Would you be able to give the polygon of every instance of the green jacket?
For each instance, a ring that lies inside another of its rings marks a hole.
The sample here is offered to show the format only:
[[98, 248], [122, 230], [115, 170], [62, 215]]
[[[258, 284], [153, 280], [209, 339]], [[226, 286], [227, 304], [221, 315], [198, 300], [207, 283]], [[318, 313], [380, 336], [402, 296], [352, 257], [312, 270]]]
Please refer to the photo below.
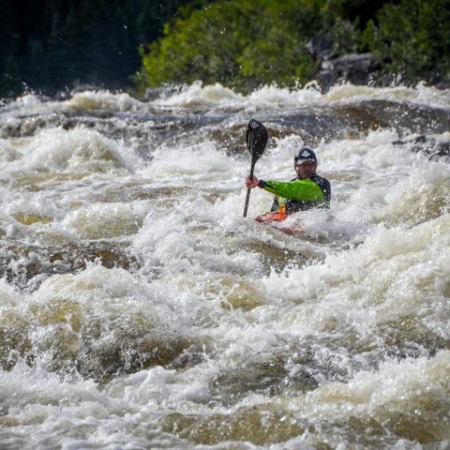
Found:
[[288, 182], [284, 182], [268, 180], [269, 181], [260, 180], [259, 187], [277, 196], [272, 207], [272, 211], [277, 210], [281, 204], [285, 205], [286, 213], [291, 213], [299, 211], [304, 211], [316, 207], [329, 207], [331, 196], [331, 188], [328, 180], [315, 174], [309, 179], [305, 179], [301, 180], [297, 179]]

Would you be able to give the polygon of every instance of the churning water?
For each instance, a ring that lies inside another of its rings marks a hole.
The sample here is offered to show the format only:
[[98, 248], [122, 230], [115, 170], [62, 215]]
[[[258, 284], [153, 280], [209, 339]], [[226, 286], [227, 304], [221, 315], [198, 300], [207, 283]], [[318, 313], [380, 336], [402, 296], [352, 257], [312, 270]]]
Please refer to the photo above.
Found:
[[[383, 89], [345, 85], [322, 94], [311, 85], [293, 92], [268, 86], [245, 96], [221, 87], [192, 84], [143, 103], [125, 94], [82, 92], [60, 101], [27, 95], [0, 108], [0, 449], [288, 449], [450, 449], [450, 167], [447, 162], [450, 145], [450, 92], [419, 85], [416, 89], [397, 87]], [[303, 143], [315, 147], [319, 160], [318, 172], [332, 183], [331, 214], [316, 210], [294, 215], [283, 224], [290, 232], [258, 223], [252, 219], [270, 208], [271, 194], [253, 189], [247, 219], [243, 215], [250, 158], [245, 143], [245, 128], [251, 118], [259, 119], [269, 131], [269, 145], [254, 169], [258, 178], [286, 180], [294, 178], [293, 157]]]

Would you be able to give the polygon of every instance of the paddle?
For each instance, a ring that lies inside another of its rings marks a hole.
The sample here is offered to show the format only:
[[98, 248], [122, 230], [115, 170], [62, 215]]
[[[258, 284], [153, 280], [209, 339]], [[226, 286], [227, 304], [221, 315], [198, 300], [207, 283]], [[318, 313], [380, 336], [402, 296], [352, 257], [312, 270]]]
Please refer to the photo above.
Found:
[[[249, 123], [247, 128], [246, 135], [246, 141], [249, 152], [250, 150], [251, 156], [250, 177], [253, 177], [254, 168], [257, 161], [261, 156], [265, 150], [268, 139], [268, 133], [266, 129], [263, 124], [252, 118]], [[248, 189], [247, 192], [243, 216], [246, 217], [248, 208], [251, 189]]]

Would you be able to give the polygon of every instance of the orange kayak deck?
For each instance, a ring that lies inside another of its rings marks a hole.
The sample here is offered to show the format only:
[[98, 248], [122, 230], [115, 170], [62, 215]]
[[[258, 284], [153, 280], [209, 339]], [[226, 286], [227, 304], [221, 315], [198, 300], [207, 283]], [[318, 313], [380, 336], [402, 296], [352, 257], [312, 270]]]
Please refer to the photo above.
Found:
[[294, 235], [298, 230], [293, 229], [280, 224], [287, 219], [288, 215], [276, 212], [271, 213], [256, 217], [255, 220], [260, 223], [271, 226], [288, 235]]
[[255, 221], [262, 222], [278, 221], [282, 221], [287, 218], [287, 214], [282, 214], [279, 212], [273, 212], [275, 213], [271, 213], [264, 215], [256, 217]]

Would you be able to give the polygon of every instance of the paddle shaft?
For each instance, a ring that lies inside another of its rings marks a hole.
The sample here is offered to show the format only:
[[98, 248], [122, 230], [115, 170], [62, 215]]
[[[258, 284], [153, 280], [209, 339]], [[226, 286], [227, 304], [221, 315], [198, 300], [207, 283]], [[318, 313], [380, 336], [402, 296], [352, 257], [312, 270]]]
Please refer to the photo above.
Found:
[[[248, 189], [247, 191], [245, 204], [243, 216], [244, 218], [245, 216], [246, 218], [248, 209], [250, 196], [251, 189]], [[255, 158], [253, 153], [252, 152], [252, 157], [250, 171], [250, 177], [253, 178], [254, 169], [256, 162], [256, 158]]]

